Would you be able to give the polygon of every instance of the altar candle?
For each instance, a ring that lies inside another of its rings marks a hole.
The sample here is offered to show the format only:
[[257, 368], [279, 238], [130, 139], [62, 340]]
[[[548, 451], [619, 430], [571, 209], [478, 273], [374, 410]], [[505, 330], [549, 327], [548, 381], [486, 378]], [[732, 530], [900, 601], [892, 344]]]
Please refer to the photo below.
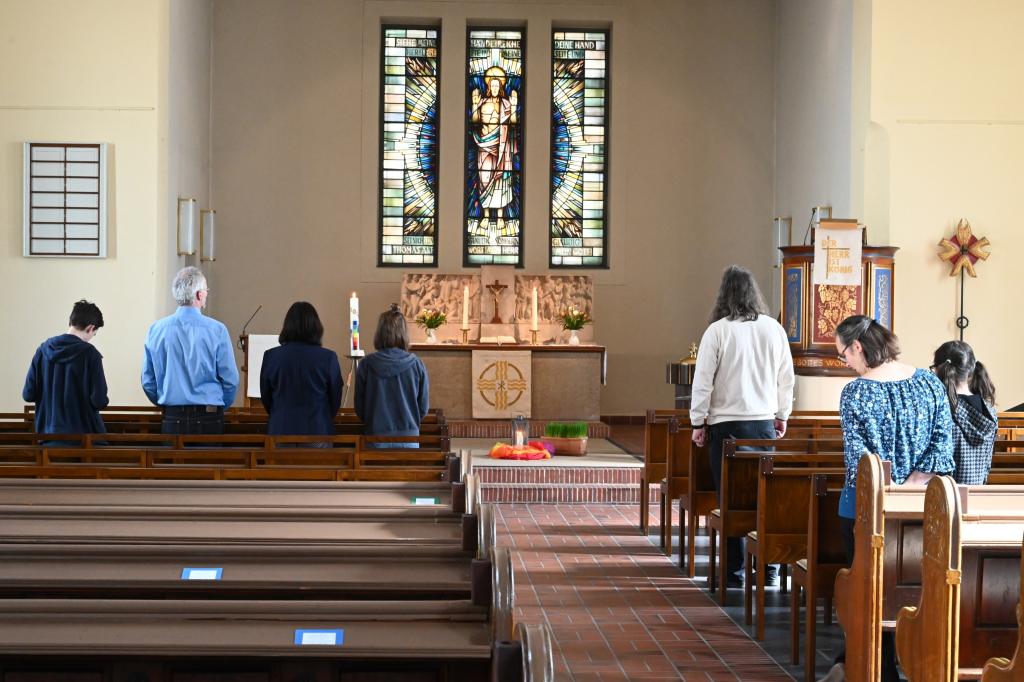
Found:
[[351, 351], [357, 351], [360, 349], [359, 334], [359, 300], [355, 292], [353, 292], [350, 301], [350, 322], [351, 344]]
[[468, 286], [464, 286], [462, 310], [462, 322], [461, 329], [465, 330], [469, 330], [469, 293]]
[[532, 295], [532, 310], [531, 325], [530, 329], [533, 331], [539, 331], [538, 318], [538, 299], [537, 288], [533, 286]]

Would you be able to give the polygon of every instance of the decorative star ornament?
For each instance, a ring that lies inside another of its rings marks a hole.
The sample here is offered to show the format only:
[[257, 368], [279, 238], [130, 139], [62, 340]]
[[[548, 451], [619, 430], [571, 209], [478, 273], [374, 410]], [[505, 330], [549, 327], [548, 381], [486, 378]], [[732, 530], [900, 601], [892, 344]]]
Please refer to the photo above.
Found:
[[942, 239], [938, 244], [944, 250], [938, 254], [940, 259], [950, 262], [953, 266], [950, 276], [955, 277], [964, 270], [973, 278], [978, 277], [973, 266], [979, 260], [986, 260], [991, 254], [984, 249], [991, 244], [987, 238], [978, 238], [973, 235], [970, 223], [966, 219], [962, 219], [957, 223], [956, 234], [949, 239]]

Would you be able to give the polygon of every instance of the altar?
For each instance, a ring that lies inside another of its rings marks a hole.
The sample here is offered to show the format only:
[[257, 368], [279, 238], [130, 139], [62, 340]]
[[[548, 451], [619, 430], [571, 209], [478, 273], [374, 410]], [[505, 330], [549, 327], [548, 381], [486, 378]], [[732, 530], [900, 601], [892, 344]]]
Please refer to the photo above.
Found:
[[[586, 275], [532, 275], [516, 272], [512, 266], [483, 266], [477, 274], [407, 273], [403, 278], [399, 305], [410, 327], [412, 350], [423, 360], [430, 378], [430, 403], [452, 420], [492, 420], [521, 415], [537, 421], [562, 420], [597, 421], [600, 416], [600, 387], [605, 383], [606, 350], [595, 343], [592, 319], [593, 283]], [[575, 332], [565, 331], [567, 314], [581, 315], [588, 322]], [[427, 334], [422, 321], [424, 315], [435, 317], [442, 312], [445, 323]]]
[[[600, 415], [600, 390], [605, 381], [606, 365], [606, 349], [601, 345], [523, 344], [442, 344], [413, 344], [411, 350], [425, 363], [430, 379], [430, 405], [443, 410], [447, 418], [457, 420], [474, 418], [473, 397], [504, 405], [508, 413], [525, 415], [536, 421], [562, 420], [598, 421]], [[473, 351], [486, 351], [499, 357], [504, 353], [529, 352], [529, 369], [532, 379], [530, 393], [521, 392], [516, 375], [504, 376], [485, 367], [482, 372], [473, 373]]]

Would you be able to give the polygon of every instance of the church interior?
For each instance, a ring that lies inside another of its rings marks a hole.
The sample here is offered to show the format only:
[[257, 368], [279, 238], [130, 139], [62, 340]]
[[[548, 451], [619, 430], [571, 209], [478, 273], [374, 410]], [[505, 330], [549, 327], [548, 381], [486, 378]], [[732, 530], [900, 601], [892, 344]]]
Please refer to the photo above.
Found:
[[[1024, 165], [1024, 90], [1018, 87], [1024, 4], [1010, 0], [254, 0], [0, 0], [0, 218], [6, 230], [0, 261], [14, 291], [0, 305], [8, 327], [0, 366], [0, 556], [0, 682], [23, 680], [492, 680], [503, 682], [650, 680], [886, 680], [885, 656], [896, 655], [905, 680], [1024, 680], [1024, 622], [1018, 623], [1024, 565], [1024, 372], [1015, 357], [1024, 326], [1011, 298], [1023, 283], [1024, 232], [1013, 217]], [[997, 387], [998, 426], [988, 485], [906, 485], [868, 449], [856, 473], [855, 559], [844, 564], [835, 511], [845, 474], [840, 396], [854, 377], [837, 325], [860, 313], [897, 335], [901, 362], [934, 371], [933, 351], [947, 340], [967, 341]], [[796, 372], [786, 445], [727, 442], [716, 480], [688, 409], [695, 368], [723, 274], [732, 264], [749, 270], [783, 330]], [[162, 436], [160, 411], [140, 381], [151, 325], [177, 310], [170, 282], [188, 265], [203, 272], [205, 316], [224, 323], [240, 376], [233, 404], [224, 405], [224, 436]], [[94, 340], [105, 372], [107, 438], [41, 439], [20, 388], [40, 341], [59, 333], [77, 300], [96, 302], [105, 318]], [[294, 301], [309, 301], [322, 319], [322, 346], [337, 353], [344, 384], [333, 436], [271, 437], [261, 399], [261, 365]], [[430, 409], [406, 444], [364, 433], [354, 378], [375, 349], [377, 318], [394, 303], [429, 379]], [[852, 233], [852, 280], [825, 285], [817, 270], [828, 231]], [[726, 574], [726, 537], [746, 536], [744, 579]], [[759, 563], [781, 565], [781, 581], [761, 574]], [[846, 646], [845, 678], [832, 664]]]

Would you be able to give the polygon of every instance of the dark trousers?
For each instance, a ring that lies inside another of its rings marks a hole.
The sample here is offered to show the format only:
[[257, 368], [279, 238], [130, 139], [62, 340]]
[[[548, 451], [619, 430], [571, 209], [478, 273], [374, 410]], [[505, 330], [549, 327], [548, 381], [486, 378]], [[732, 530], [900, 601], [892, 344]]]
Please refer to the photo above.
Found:
[[[717, 423], [709, 426], [708, 435], [709, 461], [719, 502], [721, 505], [721, 486], [723, 441], [729, 438], [746, 439], [775, 439], [774, 420], [752, 420], [750, 421], [734, 421]], [[728, 564], [725, 568], [728, 574], [736, 573], [742, 567], [743, 555], [743, 540], [738, 537], [728, 537], [727, 542]], [[742, 447], [738, 449], [750, 449]]]
[[[894, 632], [889, 631], [883, 631], [881, 641], [881, 682], [900, 682], [900, 676], [898, 671]], [[847, 564], [852, 565], [855, 551], [854, 519], [840, 517], [840, 528]], [[843, 650], [835, 660], [836, 663], [845, 663], [845, 646]]]
[[165, 406], [161, 427], [161, 433], [166, 434], [224, 434], [224, 408], [219, 406], [189, 405], [185, 406]]

